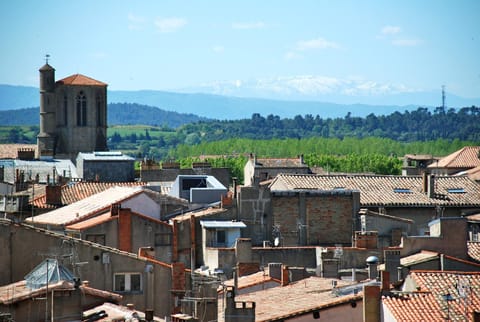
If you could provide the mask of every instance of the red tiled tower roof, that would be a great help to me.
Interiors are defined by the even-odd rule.
[[[56,83],[58,84],[69,85],[84,85],[93,86],[91,85],[98,86],[107,86],[107,84],[81,74],[75,74],[57,81]]]

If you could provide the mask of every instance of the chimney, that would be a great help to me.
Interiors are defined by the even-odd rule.
[[[282,265],[281,270],[281,286],[285,286],[289,284],[289,273],[288,266],[284,265]]]
[[[383,270],[385,271],[381,271],[381,288],[382,292],[386,292],[390,291],[390,272]]]
[[[118,249],[122,251],[132,252],[132,218],[131,210],[127,208],[119,209],[118,226]]]
[[[432,174],[428,176],[428,197],[430,198],[434,198],[435,194],[435,175]]]
[[[48,185],[45,187],[46,199],[46,203],[50,205],[55,205],[57,206],[62,205],[61,196],[62,198],[62,187],[58,185]]]
[[[268,265],[268,269],[269,277],[279,280],[281,280],[281,272],[282,264],[280,263],[269,263]]]
[[[237,238],[235,245],[235,250],[236,262],[239,263],[251,263],[252,261],[252,243],[250,238]]]
[[[396,277],[398,277],[397,270],[401,265],[400,262],[400,250],[384,250],[385,271],[388,271],[389,273],[390,278],[390,282],[397,282]]]
[[[366,260],[368,268],[368,278],[371,279],[376,279],[377,277],[377,267],[379,259],[375,256],[369,256]]]
[[[363,300],[363,322],[380,322],[380,287],[377,285],[365,285],[363,288],[364,299]]]
[[[426,194],[428,191],[428,174],[425,172],[423,172],[422,175],[422,192]]]
[[[111,205],[110,210],[111,216],[118,216],[120,212],[121,206],[121,204],[115,203]]]

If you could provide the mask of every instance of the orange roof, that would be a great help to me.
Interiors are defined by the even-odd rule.
[[[434,207],[439,205],[446,206],[480,206],[480,184],[464,176],[435,176],[435,191],[436,195],[432,198],[422,191],[423,181],[422,176],[397,176],[375,175],[321,175],[299,174],[278,174],[270,185],[271,191],[318,190],[318,191],[327,190],[339,191],[346,190],[360,190],[360,207],[383,206],[407,207],[416,206],[423,206]],[[462,191],[452,191],[458,189]]]
[[[34,144],[0,144],[0,159],[16,159],[18,156],[18,151],[21,149],[31,149],[35,151],[36,151],[38,145]]]
[[[270,168],[295,168],[299,167],[304,168],[308,167],[307,165],[303,163],[301,158],[257,158],[256,161],[255,167]]]
[[[74,85],[103,86],[107,86],[107,84],[89,77],[85,76],[81,74],[75,74],[57,81],[56,83],[58,84],[69,85]]]
[[[273,282],[276,286],[280,285],[280,281],[271,277],[268,272],[268,268],[263,271],[261,271],[248,275],[239,277],[237,281],[238,289],[239,290],[246,288],[252,287],[253,286],[260,285]],[[234,286],[235,282],[233,278],[224,282],[225,286]]]
[[[107,212],[107,213],[88,219],[81,221],[71,225],[67,226],[66,229],[77,230],[83,230],[88,228],[93,227],[102,223],[117,219],[117,217],[111,215],[111,212]]]
[[[363,296],[362,294],[336,295],[332,290],[332,279],[313,276],[308,278],[292,283],[282,287],[276,287],[241,295],[235,297],[235,301],[255,302],[255,321],[277,321],[289,317],[305,314],[314,310],[318,310],[346,303],[352,300],[357,301]],[[335,279],[339,288],[349,285],[354,285],[354,283],[342,280]]]
[[[466,172],[467,175],[471,180],[480,181],[480,165],[476,167],[471,169]]]
[[[418,292],[404,295],[390,296],[385,296],[382,298],[382,302],[394,317],[396,321],[445,321],[446,313],[442,311],[435,298],[436,296],[431,293]]]
[[[118,216],[114,216],[110,211],[103,214],[75,223],[66,227],[67,229],[76,230],[82,230],[90,228],[109,221],[118,219]],[[165,222],[136,212],[130,211],[130,214],[144,219],[153,222],[166,226],[171,227],[171,225]]]
[[[467,146],[451,154],[428,166],[430,168],[472,168],[480,166],[480,160],[479,156],[480,150],[480,146]]]
[[[404,295],[397,297],[388,296],[383,299],[383,303],[394,316],[397,321],[444,321],[447,316],[447,305],[450,320],[455,321],[461,321],[465,316],[465,310],[467,310],[467,316],[471,316],[472,312],[480,310],[480,272],[444,271],[412,271],[407,278],[410,280],[409,285],[416,287],[418,291],[412,292],[408,296]],[[443,295],[450,294],[451,300],[447,302]],[[465,307],[465,298],[465,294],[468,305]]]
[[[468,254],[472,259],[477,261],[480,262],[480,242],[467,242]]]
[[[144,186],[146,185],[146,183],[140,182],[125,182],[121,183],[115,182],[77,182],[77,183],[61,186],[61,205],[68,205],[93,195],[104,191],[112,187],[119,186],[125,187]],[[38,208],[52,209],[57,207],[55,207],[46,203],[46,197],[45,193],[32,201],[34,206]]]

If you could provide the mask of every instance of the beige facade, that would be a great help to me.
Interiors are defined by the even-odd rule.
[[[40,75],[40,132],[37,137],[38,157],[43,158],[53,157],[70,159],[74,161],[79,152],[107,151],[107,84],[79,74],[73,75],[55,82],[55,69],[47,63],[39,69]]]

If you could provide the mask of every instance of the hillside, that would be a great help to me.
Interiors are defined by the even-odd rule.
[[[323,101],[289,100],[252,98],[205,94],[178,93],[152,90],[130,91],[108,91],[107,95],[109,104],[120,103],[133,103],[161,108],[161,110],[186,114],[192,114],[211,119],[226,120],[232,120],[250,118],[252,114],[259,113],[265,116],[271,114],[286,118],[308,114],[319,115],[323,118],[332,118],[343,117],[349,113],[353,116],[364,117],[372,113],[376,115],[387,115],[397,111],[403,112],[414,110],[420,105],[416,104],[402,105],[337,104]],[[39,106],[39,88],[31,87],[4,85],[0,85],[0,111],[21,109]],[[471,105],[462,105],[461,107]]]
[[[108,104],[108,124],[113,125],[128,125],[139,124],[155,126],[161,126],[165,125],[171,128],[176,128],[182,125],[208,119],[191,114],[180,113],[162,110],[155,107],[137,104],[125,103],[115,103],[113,104]],[[10,110],[0,111],[0,123],[2,126],[23,125],[39,125],[39,107],[14,110]]]

